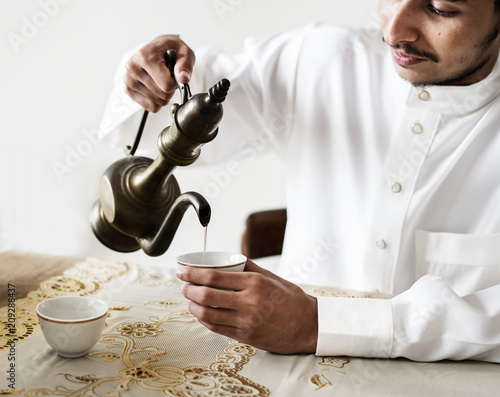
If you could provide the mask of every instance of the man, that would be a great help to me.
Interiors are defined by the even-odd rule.
[[[176,87],[165,66],[164,53],[171,48],[177,51],[176,77],[183,83],[191,82],[203,88],[225,76],[233,83],[225,107],[225,130],[231,133],[227,144],[238,150],[238,137],[253,134],[268,125],[273,132],[271,143],[283,156],[288,172],[287,230],[279,277],[248,261],[245,273],[235,274],[184,268],[177,276],[186,283],[181,291],[190,301],[189,310],[209,329],[272,352],[385,357],[406,357],[414,360],[473,359],[500,362],[500,127],[499,2],[494,0],[380,0],[379,11],[383,40],[327,25],[313,25],[261,41],[251,41],[243,54],[231,58],[206,49],[197,52],[196,73],[194,52],[176,36],[161,36],[145,46],[127,62],[125,78],[126,93],[148,111],[157,112],[167,105]],[[314,298],[290,281],[393,294],[393,299]],[[288,116],[285,128],[271,128],[277,112]]]

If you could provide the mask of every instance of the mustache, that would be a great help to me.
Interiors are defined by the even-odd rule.
[[[432,61],[436,63],[438,62],[438,57],[434,54],[430,52],[424,50],[420,50],[409,44],[399,44],[391,45],[386,42],[384,38],[382,38],[383,42],[385,43],[395,50],[399,50],[404,51],[405,55],[412,56],[425,59]]]

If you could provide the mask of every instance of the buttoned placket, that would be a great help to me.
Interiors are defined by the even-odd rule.
[[[371,290],[375,290],[392,293],[394,289],[394,274],[399,254],[404,222],[417,180],[429,150],[434,140],[440,118],[440,113],[432,111],[427,105],[426,109],[416,106],[408,106],[387,157],[378,189],[372,216],[366,249],[364,270],[365,283]],[[412,88],[410,94],[418,98],[417,104],[433,100],[429,91]]]

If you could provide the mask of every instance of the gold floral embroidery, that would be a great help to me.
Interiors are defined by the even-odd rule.
[[[76,295],[80,296],[93,294],[102,288],[102,284],[122,275],[129,271],[129,265],[122,263],[117,263],[104,261],[94,258],[87,258],[86,260],[65,271],[62,276],[57,276],[43,282],[38,289],[30,292],[27,297],[16,301],[16,318],[14,323],[8,323],[8,308],[4,307],[0,308],[0,350],[7,349],[13,343],[27,338],[34,333],[35,327],[39,324],[35,310],[37,304],[45,299],[57,296],[70,295]]]
[[[269,389],[253,382],[237,373],[256,351],[252,346],[241,344],[233,340],[229,340],[229,345],[222,353],[217,355],[216,362],[207,367],[197,366],[182,368],[168,364],[167,351],[153,346],[137,347],[136,338],[131,331],[130,334],[106,334],[101,337],[99,342],[112,351],[91,352],[89,356],[101,358],[107,362],[117,359],[121,360],[123,367],[116,372],[116,376],[107,376],[99,378],[92,374],[76,376],[68,374],[58,374],[64,376],[66,380],[74,384],[83,385],[77,389],[70,389],[59,385],[55,390],[39,388],[28,391],[25,396],[80,396],[93,395],[97,396],[112,395],[121,396],[121,392],[144,390],[162,392],[162,395],[173,397],[196,397],[221,396],[225,397],[248,396],[269,396]],[[136,329],[130,324],[123,324],[115,330],[125,329]],[[159,319],[160,323],[151,325],[161,325],[165,318]]]
[[[333,383],[324,375],[335,375],[335,372],[338,372],[342,374],[346,374],[343,372],[338,370],[338,368],[342,368],[351,361],[347,359],[335,357],[322,357],[318,363],[320,365],[324,367],[320,370],[325,372],[313,376],[308,380],[317,388],[314,390],[318,390]],[[332,370],[333,367],[336,370]]]
[[[163,275],[159,274],[143,272],[140,279],[139,278],[139,283],[147,287],[155,287],[162,286],[169,287],[175,285],[180,285],[181,281],[175,278],[169,277],[165,279]]]
[[[0,396],[9,395],[18,395],[24,392],[24,389],[1,389],[0,392]]]
[[[342,368],[351,361],[347,359],[332,357],[323,357],[319,363],[319,365],[330,366],[336,368]]]
[[[327,297],[357,298],[381,298],[383,297],[376,294],[372,294],[363,292],[353,291],[338,290],[326,287],[306,286],[302,286],[302,289],[309,294],[316,296]]]
[[[98,379],[95,374],[93,374],[78,376],[69,375],[69,374],[58,373],[56,376],[61,375],[71,382],[80,383],[96,382]]]
[[[166,316],[162,317],[162,321],[169,322],[176,322],[191,323],[196,321],[196,320],[195,316],[191,314],[188,310],[184,310],[184,311],[173,312],[166,315]]]
[[[107,352],[99,352],[95,353],[88,353],[89,356],[93,356],[102,358],[105,362],[111,362],[115,360],[120,360],[120,356],[116,354]]]
[[[245,344],[241,344],[237,341],[231,340],[229,347],[225,349],[225,352],[218,355],[218,361],[212,364],[210,368],[215,370],[220,371],[231,373],[236,373],[242,369],[243,365],[247,363],[250,357],[256,354],[256,350],[253,346]]]
[[[81,296],[88,295],[97,291],[101,288],[101,284],[91,280],[74,279],[66,276],[57,276],[41,283],[40,289],[49,295],[77,295]]]
[[[314,390],[318,390],[326,386],[332,385],[331,384],[331,382],[322,374],[315,374],[317,375],[313,375],[309,380],[312,384],[316,386],[316,389]]]
[[[129,306],[125,307],[111,307],[107,310],[110,311],[124,311],[129,310],[133,307],[132,306]]]
[[[108,308],[108,312],[106,317],[111,317],[111,311],[124,311],[129,310],[133,307],[132,306],[122,307],[115,306],[117,307],[110,307]],[[106,321],[105,324],[106,327],[108,325]]]
[[[137,322],[133,324],[124,324],[116,330],[123,335],[137,338],[152,337],[156,336],[164,330],[159,328],[157,324],[149,324],[141,322]]]
[[[162,301],[150,301],[148,302],[147,302],[143,305],[155,306],[159,306],[165,309],[174,306],[178,306],[188,303],[184,301],[182,302]]]

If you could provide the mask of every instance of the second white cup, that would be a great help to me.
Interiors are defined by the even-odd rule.
[[[72,296],[51,298],[43,301],[37,305],[36,311],[43,334],[48,344],[61,356],[67,358],[76,358],[82,356],[95,345],[102,332],[108,311],[107,303],[91,297]]]

